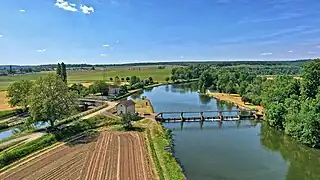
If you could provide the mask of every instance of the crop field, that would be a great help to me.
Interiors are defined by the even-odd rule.
[[[168,66],[163,69],[159,69],[158,66],[133,66],[131,67],[109,67],[105,70],[98,69],[96,70],[67,70],[68,76],[68,82],[71,83],[93,82],[97,80],[103,80],[110,81],[110,78],[115,78],[117,75],[120,79],[133,76],[137,76],[141,79],[145,79],[149,77],[152,77],[154,81],[165,82],[165,77],[169,77],[173,66]],[[10,83],[21,80],[35,80],[48,74],[49,73],[56,73],[53,71],[46,71],[48,72],[30,73],[22,75],[4,76],[0,76],[0,90],[4,91],[8,87]]]
[[[39,157],[31,160],[22,165],[0,174],[0,179],[14,180],[21,179],[35,179],[52,180],[73,179],[78,180],[82,179],[89,180],[115,179],[148,180],[157,179],[152,170],[152,165],[150,165],[147,153],[144,136],[137,132],[103,132],[97,137],[87,137],[76,141],[71,144],[65,145],[50,151]]]

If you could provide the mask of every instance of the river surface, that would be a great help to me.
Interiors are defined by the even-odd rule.
[[[199,123],[184,123],[182,127],[180,123],[163,124],[165,127],[171,129],[173,132],[175,156],[179,159],[184,169],[187,179],[192,180],[320,180],[320,150],[310,148],[300,145],[287,136],[275,131],[265,124],[247,120],[240,123],[234,122],[225,122],[221,124],[213,122],[205,122],[201,127]],[[151,90],[146,90],[142,93],[133,95],[129,98],[135,99],[144,96],[150,99],[156,112],[167,111],[189,111],[222,110],[233,110],[237,109],[231,104],[226,104],[209,97],[198,95],[195,84],[186,84],[182,85],[172,85],[156,87]]]

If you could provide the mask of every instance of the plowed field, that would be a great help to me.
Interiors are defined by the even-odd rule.
[[[149,162],[144,138],[142,134],[135,132],[125,133],[127,132],[102,132],[98,137],[84,138],[76,141],[71,144],[65,145],[50,151],[38,158],[33,159],[22,165],[1,174],[0,179],[16,180],[23,179],[64,180],[62,179],[91,180],[149,180],[156,179],[153,173]]]

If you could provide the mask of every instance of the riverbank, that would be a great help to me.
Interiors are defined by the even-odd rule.
[[[145,134],[147,142],[147,148],[152,159],[152,163],[153,163],[157,171],[160,180],[184,180],[185,178],[182,169],[176,160],[177,159],[173,156],[172,141],[171,137],[165,129],[153,119],[146,118],[146,119],[140,121],[135,124],[146,129]]]
[[[232,103],[240,107],[250,109],[254,109],[258,110],[258,114],[263,115],[263,107],[261,106],[253,105],[248,103],[244,103],[241,99],[241,96],[237,94],[218,93],[208,91],[206,94],[217,99],[218,100]]]
[[[140,115],[149,115],[154,113],[154,109],[150,100],[148,99],[138,99],[133,101],[137,104],[135,104],[135,110],[137,113],[138,111]]]

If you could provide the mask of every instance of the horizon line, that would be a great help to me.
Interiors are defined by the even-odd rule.
[[[223,60],[180,60],[154,61],[137,61],[117,63],[64,63],[67,65],[97,65],[101,66],[104,65],[108,66],[117,65],[123,65],[142,64],[150,64],[169,63],[193,63],[212,62],[264,62],[262,61],[271,62],[281,62],[288,61],[286,62],[302,61],[306,60],[319,59],[317,58],[307,58],[305,59],[281,59],[273,60],[253,59],[241,59],[233,60],[235,59]],[[0,64],[0,66],[40,66],[53,65],[58,63],[59,62],[55,63],[35,64]],[[65,61],[60,61],[63,62]]]

